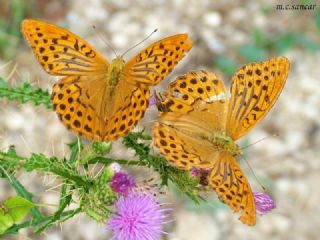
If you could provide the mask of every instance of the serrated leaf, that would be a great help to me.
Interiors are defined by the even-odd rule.
[[[5,214],[3,210],[3,209],[0,208],[0,234],[4,233],[4,232],[14,224],[14,222],[12,218],[9,214]]]
[[[52,108],[52,104],[50,99],[50,95],[48,91],[43,90],[40,88],[36,88],[32,87],[30,83],[26,82],[24,82],[22,86],[18,87],[12,87],[7,84],[3,79],[0,79],[0,97],[5,97],[9,100],[15,100],[21,102],[19,103],[24,103],[29,101],[33,103],[37,106],[41,104],[45,105],[48,108]]]
[[[15,196],[10,198],[4,202],[4,206],[8,209],[8,213],[11,217],[13,219],[14,223],[16,223],[23,219],[34,205],[34,204],[26,199],[19,196]]]

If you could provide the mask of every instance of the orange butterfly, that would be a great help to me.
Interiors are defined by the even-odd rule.
[[[256,219],[255,203],[251,188],[235,157],[241,154],[241,148],[234,142],[250,131],[266,114],[271,108],[280,94],[286,81],[289,68],[289,61],[282,57],[263,62],[249,64],[239,69],[233,77],[231,89],[231,98],[227,97],[225,85],[215,74],[206,71],[190,72],[183,76],[178,77],[170,86],[161,105],[162,112],[159,113],[159,120],[154,125],[153,132],[155,145],[159,148],[161,153],[166,156],[169,161],[178,167],[188,170],[198,168],[209,170],[208,183],[216,192],[219,198],[237,212],[241,211],[240,221],[249,225],[255,225]]]
[[[54,108],[59,117],[66,126],[79,134],[91,139],[107,141],[116,139],[127,134],[138,122],[143,117],[147,107],[150,94],[149,87],[155,85],[165,78],[192,47],[192,43],[188,38],[187,34],[180,34],[168,37],[152,44],[126,63],[121,56],[117,56],[110,64],[86,41],[65,29],[39,20],[26,19],[22,23],[22,32],[32,49],[38,61],[48,74],[65,76],[53,86],[52,100]]]

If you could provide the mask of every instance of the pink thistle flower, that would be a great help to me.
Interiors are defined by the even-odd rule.
[[[165,233],[163,229],[164,224],[170,210],[171,209],[162,209],[160,204],[156,202],[156,198],[153,195],[149,194],[136,193],[130,192],[127,196],[123,196],[119,198],[115,204],[116,214],[111,217],[107,225],[108,229],[110,229],[113,233],[113,239],[122,240],[155,240],[160,239],[161,234]]]
[[[260,213],[263,214],[265,214],[273,210],[276,206],[275,202],[269,194],[264,192],[255,192],[253,193],[256,206],[256,210]]]
[[[205,174],[209,173],[209,170],[200,168],[192,168],[190,172],[190,175],[193,177],[199,177],[203,174]]]
[[[136,187],[136,184],[133,178],[126,173],[122,172],[118,172],[114,174],[111,180],[111,187],[113,190],[113,191],[127,195],[130,191],[132,188]]]
[[[190,172],[190,175],[193,177],[198,177],[200,173],[200,170],[197,168],[192,168]]]

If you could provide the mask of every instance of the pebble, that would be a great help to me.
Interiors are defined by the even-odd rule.
[[[174,231],[169,235],[171,240],[176,240],[180,239],[187,240],[194,240],[196,235],[190,234],[190,226],[197,231],[197,240],[207,240],[209,235],[211,240],[216,240],[220,239],[218,226],[208,214],[200,214],[196,212],[189,212],[181,211],[175,213],[176,227]],[[185,222],[191,223],[186,226]]]
[[[204,23],[210,27],[216,27],[220,26],[222,20],[221,15],[216,12],[212,12],[205,14],[203,19]]]

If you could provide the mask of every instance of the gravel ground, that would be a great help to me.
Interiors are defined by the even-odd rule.
[[[264,137],[270,137],[249,148],[245,156],[258,178],[274,196],[278,208],[268,215],[258,216],[256,227],[248,227],[242,224],[232,212],[221,204],[217,204],[214,195],[212,199],[215,207],[201,206],[194,206],[173,193],[169,194],[166,200],[172,202],[175,210],[173,223],[166,229],[169,234],[163,239],[177,240],[260,239],[318,239],[320,223],[318,201],[320,197],[319,151],[320,137],[320,88],[319,83],[320,69],[317,64],[320,59],[320,52],[312,52],[295,46],[284,54],[291,62],[291,68],[287,83],[277,103],[264,120],[246,137],[245,142],[252,143]],[[163,0],[111,1],[93,0],[49,1],[45,4],[39,0],[33,2],[37,7],[37,15],[44,19],[66,26],[74,32],[85,38],[111,60],[114,56],[99,37],[106,38],[120,54],[157,28],[158,32],[140,46],[131,51],[125,58],[128,59],[150,43],[165,36],[185,32],[189,33],[194,45],[193,49],[166,80],[155,88],[161,90],[178,75],[190,70],[205,69],[214,71],[226,81],[228,77],[214,67],[213,62],[216,55],[227,56],[242,64],[247,63],[234,52],[236,48],[251,41],[251,31],[255,28],[274,36],[292,30],[303,32],[319,42],[319,36],[312,17],[314,11],[275,11],[276,1],[222,1],[218,3],[208,0],[197,1],[179,0],[167,1]],[[5,149],[14,143],[19,154],[27,156],[32,152],[41,152],[48,155],[63,156],[67,152],[65,144],[73,139],[75,135],[67,131],[53,112],[49,112],[43,107],[36,107],[30,104],[21,105],[1,99],[0,118],[0,148]],[[22,79],[28,79],[36,85],[49,89],[56,78],[48,75],[39,67],[30,50],[24,45],[14,59],[9,63],[0,57],[0,76],[9,76],[11,84],[19,84]],[[104,225],[99,225],[82,215],[58,227],[51,229],[41,236],[34,236],[25,231],[21,231],[21,236],[13,239],[44,239],[48,240],[71,239],[109,239]],[[59,200],[57,193],[46,190],[59,183],[51,177],[21,172],[18,177],[33,192],[39,195],[40,202],[55,203]],[[14,192],[5,181],[0,180],[0,199],[4,199]],[[254,189],[259,190],[259,186],[246,164],[242,164]],[[156,114],[151,110],[140,124],[150,126]],[[133,154],[125,152],[118,141],[115,154],[128,157]],[[263,14],[261,9],[271,6],[269,14]],[[91,29],[94,24],[97,30]]]

